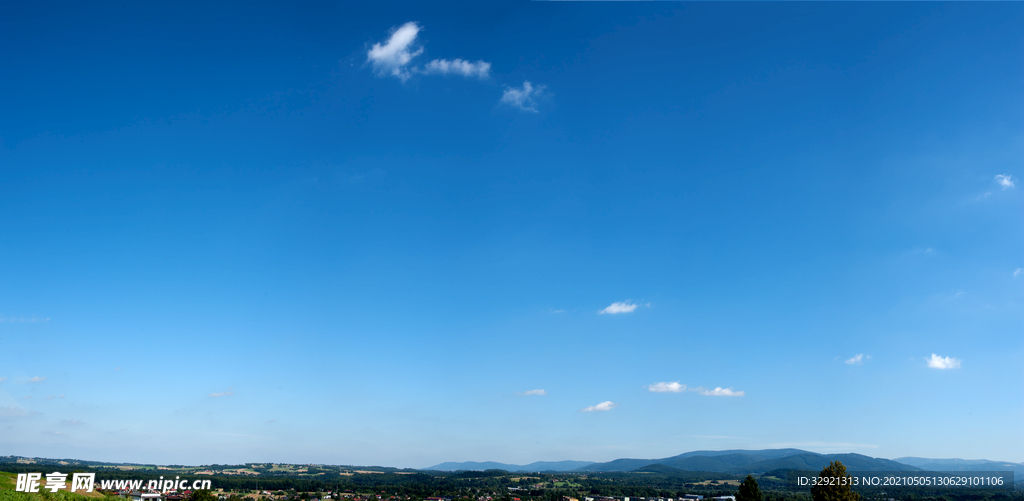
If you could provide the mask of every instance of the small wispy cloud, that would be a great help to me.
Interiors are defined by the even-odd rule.
[[[1004,190],[1016,187],[1011,175],[1000,174],[995,176],[995,180],[998,185]]]
[[[234,395],[233,388],[229,388],[223,392],[212,393],[208,395],[214,398]]]
[[[951,357],[941,357],[934,353],[927,360],[927,366],[931,368],[943,370],[960,368],[961,364],[961,360]]]
[[[5,381],[9,378],[7,377],[0,377],[0,383],[6,382]]]
[[[582,412],[598,412],[609,411],[618,406],[619,405],[611,401],[605,401],[598,404],[581,409]]]
[[[426,64],[420,72],[427,75],[436,74],[443,75],[454,74],[466,77],[475,77],[481,79],[486,79],[489,75],[491,64],[487,62],[481,61],[471,62],[460,59],[451,60],[443,59],[436,59]]]
[[[727,388],[715,387],[714,389],[710,389],[700,388],[696,389],[701,395],[710,396],[741,397],[745,395],[745,391],[736,391],[731,388]]]
[[[1016,278],[1017,277],[1024,273],[1024,268],[1018,268],[1016,269],[1015,269],[1012,275]],[[3,381],[1,380],[0,380],[1,383]]]
[[[506,86],[505,90],[499,102],[527,112],[538,113],[538,98],[547,97],[546,86],[540,85],[535,87],[531,82],[524,80],[523,84],[520,88]]]
[[[673,382],[658,382],[647,386],[648,391],[653,392],[681,392],[685,391],[687,387],[685,384],[681,384],[677,381]]]
[[[447,75],[451,74],[482,79],[487,79],[490,73],[491,64],[481,60],[474,62],[457,58],[453,60],[445,59],[435,59],[420,67],[412,65],[412,60],[424,53],[424,48],[416,45],[416,39],[423,28],[417,22],[408,22],[397,28],[394,27],[386,43],[374,43],[367,52],[367,60],[372,66],[378,77],[392,76],[406,82],[414,73],[429,75]]]
[[[543,389],[536,389],[532,390],[529,390],[517,393],[517,395],[526,396],[543,396],[549,394]]]
[[[76,426],[84,424],[84,422],[79,420],[71,419],[63,419],[59,422],[66,425]]]
[[[870,355],[865,356],[863,353],[854,356],[850,358],[845,360],[845,364],[852,365],[862,365],[866,361],[871,358]]]
[[[61,399],[63,399],[65,395],[63,394],[59,395],[50,395],[46,397],[46,400]]]
[[[39,383],[43,382],[46,378],[47,377],[42,377],[36,376],[28,380],[29,383]]]
[[[621,302],[615,302],[600,311],[599,314],[612,314],[631,313],[640,305],[627,301]]]

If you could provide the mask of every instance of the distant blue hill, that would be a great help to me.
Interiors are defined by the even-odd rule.
[[[932,459],[912,457],[903,457],[895,459],[895,461],[930,471],[1013,471],[1017,479],[1024,475],[1024,463],[1003,462],[980,459],[979,460],[951,459]]]
[[[482,471],[490,469],[498,469],[513,472],[533,472],[556,471],[572,471],[594,463],[587,461],[563,461],[549,462],[541,461],[535,462],[525,465],[518,465],[493,462],[471,462],[447,462],[426,468],[424,470],[447,471]]]
[[[631,471],[643,468],[649,471],[651,465],[663,465],[680,471],[696,471],[726,473],[747,473],[777,470],[820,470],[833,461],[842,461],[849,471],[915,471],[920,469],[914,466],[886,459],[874,458],[858,454],[819,454],[797,449],[771,449],[759,450],[694,451],[667,458],[657,459],[618,459],[610,462],[593,464],[579,468],[578,471],[604,472]]]

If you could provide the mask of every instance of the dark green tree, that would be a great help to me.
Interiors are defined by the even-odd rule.
[[[191,492],[187,499],[189,501],[217,501],[218,499],[210,490],[206,489],[196,490]]]
[[[820,472],[817,484],[811,488],[811,493],[814,501],[859,501],[860,495],[852,491],[852,485],[853,477],[847,474],[845,465],[838,461],[833,461]]]
[[[763,496],[757,482],[752,475],[747,475],[747,476],[739,487],[736,497],[736,501],[763,501]]]

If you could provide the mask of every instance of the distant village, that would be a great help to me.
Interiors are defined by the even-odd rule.
[[[290,493],[283,491],[258,491],[247,493],[232,493],[217,489],[213,494],[218,501],[394,501],[412,501],[412,496],[365,494],[359,494],[352,492],[335,492],[331,491],[311,493]],[[192,491],[175,491],[161,492],[141,490],[142,491],[113,491],[109,494],[131,499],[131,501],[189,501]],[[677,498],[653,497],[632,497],[628,496],[616,497],[598,496],[581,498],[566,496],[561,496],[561,501],[705,501],[705,496],[697,494],[687,494]],[[503,496],[493,492],[486,495],[479,495],[472,499],[476,501],[523,501],[521,497]],[[455,501],[468,498],[460,498],[449,496],[427,496],[421,501]],[[735,496],[710,496],[708,501],[736,501]],[[506,487],[510,493],[525,489],[521,487]],[[538,487],[536,484],[529,487]]]

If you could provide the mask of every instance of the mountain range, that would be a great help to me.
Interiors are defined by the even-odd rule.
[[[664,473],[694,471],[741,474],[779,470],[820,470],[833,461],[840,461],[851,471],[1013,471],[1018,475],[1024,474],[1024,463],[999,462],[986,460],[932,459],[908,457],[891,460],[850,453],[842,454],[820,454],[798,449],[755,450],[694,451],[666,458],[656,459],[636,459],[626,458],[600,463],[579,461],[536,462],[525,465],[519,465],[491,462],[446,462],[425,469],[445,471],[499,469],[508,471],[611,472],[646,471]]]

